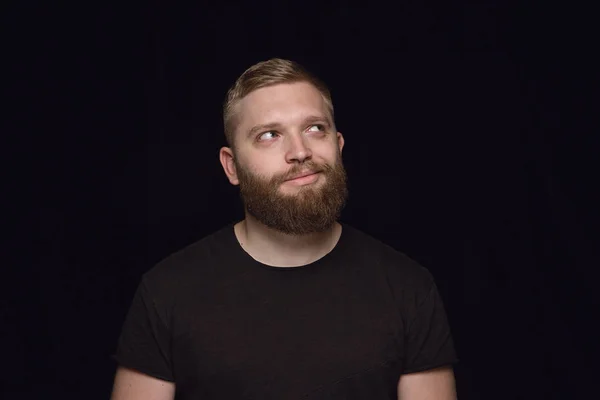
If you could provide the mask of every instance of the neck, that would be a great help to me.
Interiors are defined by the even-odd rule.
[[[307,265],[321,258],[330,252],[338,242],[342,229],[341,225],[336,222],[327,231],[303,235],[288,235],[270,228],[259,222],[247,213],[246,218],[235,225],[234,229],[237,239],[244,250],[257,261],[270,266],[279,267],[293,267]]]

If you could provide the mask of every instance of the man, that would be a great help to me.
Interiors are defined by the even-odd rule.
[[[220,149],[220,161],[231,184],[239,185],[246,217],[168,257],[143,276],[123,328],[115,357],[119,364],[112,394],[112,400],[223,399],[423,399],[448,400],[457,398],[452,366],[457,360],[442,301],[430,273],[411,259],[356,229],[337,221],[347,197],[346,176],[341,157],[345,137],[336,130],[331,96],[324,84],[297,64],[287,60],[273,59],[254,65],[242,74],[228,93],[224,108],[224,125],[228,146]]]

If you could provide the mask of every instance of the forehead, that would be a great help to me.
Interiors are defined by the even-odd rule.
[[[327,106],[322,95],[312,84],[304,82],[299,82],[288,84],[279,84],[258,89],[249,94],[238,103],[236,112],[238,121],[238,130],[246,130],[257,124],[269,123],[273,122],[286,123],[311,115],[321,116],[327,116]]]

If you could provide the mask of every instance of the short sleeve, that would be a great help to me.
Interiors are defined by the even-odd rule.
[[[406,346],[403,373],[413,373],[456,363],[458,359],[456,354],[449,324],[442,300],[436,285],[433,281],[429,290],[424,299],[417,306],[407,327],[405,339]]]
[[[170,332],[166,323],[161,318],[161,313],[146,284],[143,278],[137,289],[122,328],[114,358],[121,366],[133,369],[146,374],[163,380],[174,381],[171,365]]]

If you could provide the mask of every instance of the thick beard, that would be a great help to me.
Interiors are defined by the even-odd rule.
[[[297,165],[292,169],[284,174],[280,174],[268,179],[255,175],[235,162],[240,186],[240,195],[246,211],[258,221],[268,227],[288,235],[303,235],[325,231],[331,228],[339,218],[344,207],[348,196],[346,173],[340,156],[334,166],[326,164],[320,165],[310,161]],[[308,185],[299,187],[296,194],[282,194],[280,188],[286,179],[306,169],[320,171],[325,179],[324,184]]]

